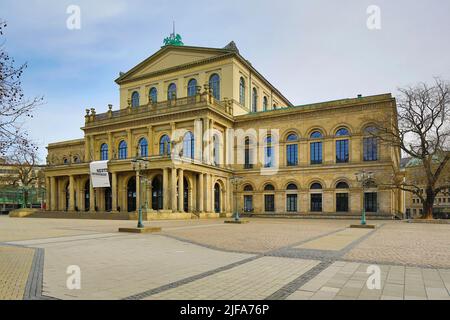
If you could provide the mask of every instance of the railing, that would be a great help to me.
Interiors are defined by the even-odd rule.
[[[85,122],[87,124],[94,122],[124,117],[130,115],[137,116],[135,115],[145,114],[149,112],[166,112],[171,110],[182,109],[188,106],[191,106],[199,104],[209,104],[227,114],[232,115],[233,113],[232,100],[224,99],[224,101],[218,101],[209,93],[204,93],[193,96],[180,98],[174,98],[169,100],[153,103],[151,102],[145,105],[142,105],[138,107],[131,107],[130,102],[127,107],[128,108],[112,111],[112,105],[109,105],[109,110],[105,113],[97,114],[94,108],[86,109]]]

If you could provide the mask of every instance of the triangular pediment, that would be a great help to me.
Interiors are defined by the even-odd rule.
[[[129,71],[119,77],[116,82],[127,81],[160,71],[165,70],[179,66],[202,61],[229,53],[229,50],[197,47],[175,46],[168,47],[164,47],[156,53],[133,68]]]

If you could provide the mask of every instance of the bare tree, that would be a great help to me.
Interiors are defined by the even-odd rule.
[[[35,186],[37,181],[43,178],[39,175],[38,168],[39,160],[38,152],[38,148],[31,143],[24,141],[24,143],[14,145],[10,151],[9,155],[6,159],[9,167],[11,167],[12,173],[4,178],[5,182],[10,186],[23,188],[22,189],[25,207],[28,203],[29,190],[34,186]]]
[[[413,159],[422,167],[421,178],[405,180],[401,179],[396,181],[396,187],[416,195],[423,202],[423,213],[422,218],[433,219],[433,208],[436,195],[440,192],[450,187],[449,173],[450,169],[449,163],[450,157],[450,83],[437,78],[431,86],[425,83],[420,83],[414,86],[399,89],[400,95],[397,100],[398,123],[380,119],[377,124],[379,131],[375,134],[381,141],[400,148],[402,152]]]
[[[43,97],[37,97],[30,99],[26,99],[23,92],[21,80],[22,75],[28,64],[16,66],[15,61],[4,49],[4,40],[0,42],[0,154],[5,155],[13,144],[19,144],[24,143],[28,140],[27,135],[22,128],[22,122],[24,118],[33,118],[32,111],[43,101]],[[4,30],[8,25],[0,19],[0,37],[4,35]]]

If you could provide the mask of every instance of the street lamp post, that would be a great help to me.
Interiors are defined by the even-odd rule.
[[[365,202],[365,188],[366,184],[369,180],[373,179],[373,172],[369,171],[365,171],[364,169],[354,174],[356,175],[356,180],[361,183],[362,187],[363,203],[362,208],[361,225],[366,225],[366,221]]]
[[[139,201],[137,205],[138,205],[138,221],[137,228],[144,228],[143,222],[142,219],[142,212],[140,183],[141,174],[140,176],[140,171],[142,170],[146,170],[147,168],[148,160],[141,158],[135,158],[131,161],[132,163],[133,168],[136,172],[136,176],[139,177],[139,182],[137,180],[136,183],[136,188],[138,183],[139,183],[139,197],[138,196]]]
[[[229,179],[232,184],[234,188],[234,194],[233,199],[234,199],[235,221],[239,221],[240,219],[237,204],[237,198],[236,200],[238,188],[243,179],[243,177],[239,176],[233,176]]]

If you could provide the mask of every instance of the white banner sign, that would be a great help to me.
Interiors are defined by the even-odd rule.
[[[105,187],[110,187],[110,183],[107,165],[108,161],[95,161],[90,163],[90,174],[92,182],[94,188]]]

